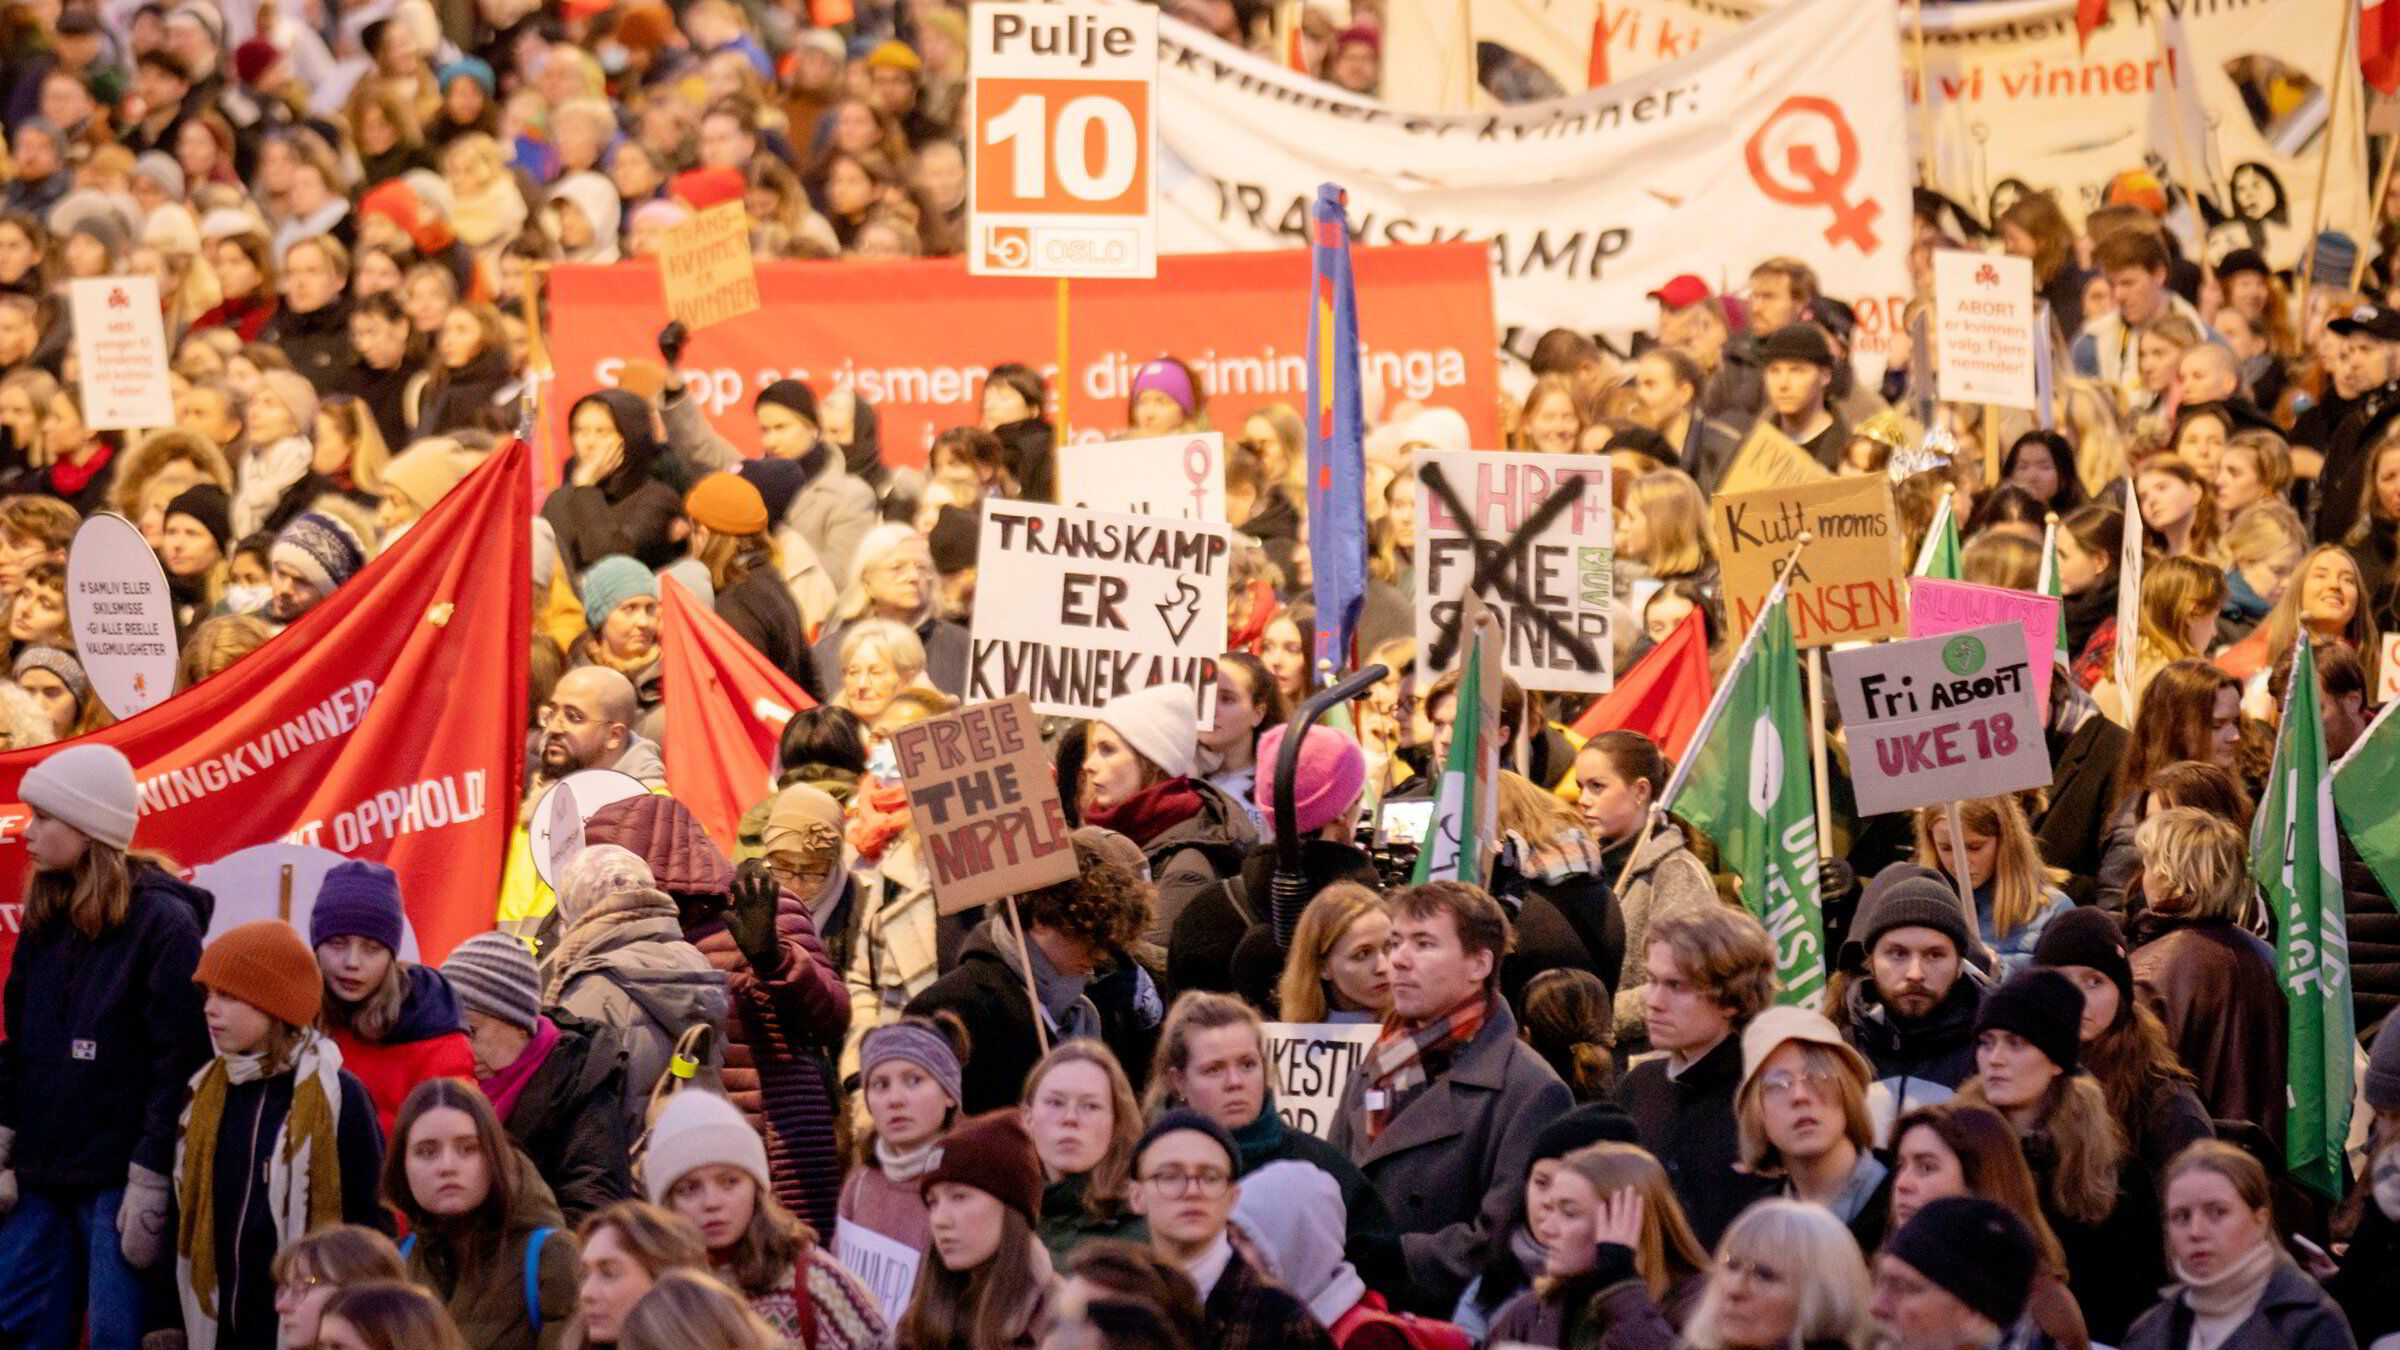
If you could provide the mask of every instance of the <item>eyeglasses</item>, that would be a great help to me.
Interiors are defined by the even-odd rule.
[[[1144,1178],[1145,1183],[1167,1196],[1185,1196],[1195,1194],[1212,1199],[1224,1195],[1231,1181],[1231,1175],[1223,1169],[1166,1167]]]
[[[1833,1074],[1815,1071],[1798,1073],[1788,1070],[1774,1070],[1763,1075],[1760,1081],[1763,1095],[1770,1100],[1788,1100],[1804,1083],[1813,1097],[1826,1097],[1834,1091],[1838,1078]]]

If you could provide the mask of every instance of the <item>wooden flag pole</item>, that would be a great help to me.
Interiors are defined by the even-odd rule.
[[[1807,653],[1806,671],[1810,724],[1809,730],[1814,772],[1814,797],[1819,857],[1823,859],[1833,857],[1832,817],[1828,769],[1828,741],[1824,702],[1825,660],[1823,647],[1812,647]]]
[[[1938,179],[1938,165],[1935,150],[1935,117],[1934,102],[1936,87],[1933,82],[1926,55],[1924,0],[1911,0],[1913,57],[1919,89],[1919,116],[1922,163],[1920,184],[1929,188],[1936,187]]]
[[[2400,163],[2400,134],[2391,139],[2381,163],[2373,178],[2371,195],[2369,201],[2369,218],[2376,232],[2380,232],[2384,208],[2384,202],[2389,190],[2396,161]],[[2367,263],[2367,250],[2362,247],[2354,261],[2345,290],[2356,291]]]
[[[1073,382],[1069,343],[1070,281],[1064,276],[1057,278],[1056,290],[1057,385],[1056,392],[1058,426],[1054,444],[1062,447],[1068,442],[1070,434],[1070,395]]]
[[[1037,1045],[1040,1055],[1047,1056],[1051,1047],[1046,1013],[1040,999],[1031,966],[1031,951],[1015,898],[1012,894],[1003,901],[1004,913],[1020,954],[1021,968],[1037,1037]]]
[[[2343,21],[2339,26],[2336,55],[2328,98],[2328,123],[2326,127],[2318,180],[2314,193],[2306,237],[2308,253],[2307,275],[2302,277],[2302,290],[2317,268],[2316,241],[2322,230],[2326,197],[2333,166],[2332,157],[2337,138],[2333,124],[2339,113],[2339,103],[2347,76],[2358,18],[2356,6],[2346,6]]]
[[[1969,872],[1960,806],[1956,799],[1944,804],[1953,883],[1965,918],[1967,931],[1976,947],[1981,948],[1980,930]]]

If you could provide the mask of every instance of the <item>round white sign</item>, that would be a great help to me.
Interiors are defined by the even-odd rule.
[[[126,720],[166,699],[174,692],[178,651],[173,601],[163,568],[136,526],[121,516],[103,513],[87,519],[73,537],[66,565],[66,610],[78,653],[95,693],[115,717]]]
[[[537,802],[529,823],[529,841],[535,872],[542,882],[555,890],[568,862],[583,848],[583,822],[606,805],[647,795],[648,789],[636,778],[615,770],[593,769],[573,773],[546,790]]]

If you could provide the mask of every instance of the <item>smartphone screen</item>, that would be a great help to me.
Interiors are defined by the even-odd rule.
[[[1382,807],[1380,832],[1385,844],[1400,844],[1421,845],[1427,832],[1435,803],[1430,800],[1386,802]]]

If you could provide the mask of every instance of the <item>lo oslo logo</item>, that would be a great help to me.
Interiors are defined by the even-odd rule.
[[[986,255],[988,263],[993,266],[1007,268],[1023,268],[1031,264],[1032,245],[1029,231],[1023,227],[993,226],[987,236]]]

